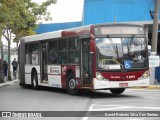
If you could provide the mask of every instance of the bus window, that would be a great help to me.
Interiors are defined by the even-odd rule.
[[[68,52],[59,52],[58,63],[59,64],[67,64],[67,54],[66,53]]]
[[[69,51],[69,53],[68,60],[69,64],[78,64],[79,62],[79,51]]]
[[[49,64],[57,64],[58,60],[58,56],[57,45],[57,40],[52,40],[54,41],[49,41],[49,48],[48,61]]]
[[[62,51],[66,51],[67,49],[67,39],[60,39],[59,42],[59,47],[58,45],[59,49],[57,50]]]
[[[59,43],[58,46],[58,51],[59,49],[58,56],[58,64],[67,64],[67,39],[60,39],[58,43]]]
[[[39,60],[38,54],[39,44],[32,43],[34,44],[26,44],[25,50],[26,58],[26,64],[31,64],[36,65],[39,63],[38,60],[39,62],[38,58]]]
[[[79,50],[79,39],[77,38],[70,38],[69,41],[69,50]]]
[[[25,59],[26,64],[31,64],[31,53],[30,44],[26,44],[25,48],[26,60]]]
[[[32,44],[32,49],[31,47],[32,53],[32,64],[37,65],[39,63],[38,60],[39,59],[38,56],[39,44],[34,44],[36,43]]]
[[[79,43],[79,39],[77,38],[70,38],[69,41],[69,48],[68,61],[69,64],[78,64],[79,62],[79,45],[80,47]]]

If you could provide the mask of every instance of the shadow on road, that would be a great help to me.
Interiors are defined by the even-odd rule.
[[[99,99],[104,98],[102,99],[107,98],[107,99],[112,98],[131,98],[136,96],[132,95],[125,94],[125,91],[123,94],[117,95],[110,93],[110,91],[108,90],[98,90],[100,91],[96,90],[98,91],[86,90],[80,90],[79,94],[77,95],[72,95],[68,94],[67,90],[65,89],[58,88],[46,87],[42,86],[44,87],[41,86],[37,91],[44,91],[57,93],[62,94],[73,96],[83,97],[87,97],[95,99]],[[35,91],[31,86],[23,86],[20,88],[25,89],[29,89]]]

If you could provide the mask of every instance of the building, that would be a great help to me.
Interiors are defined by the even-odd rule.
[[[84,6],[83,17],[82,21],[83,25],[92,24],[104,23],[119,22],[125,22],[142,21],[148,21],[152,20],[149,10],[153,11],[154,9],[154,4],[155,0],[84,0]]]

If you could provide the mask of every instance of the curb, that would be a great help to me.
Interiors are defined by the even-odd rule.
[[[151,86],[139,87],[133,87],[133,89],[160,89],[160,85],[149,85]]]
[[[4,83],[0,83],[0,88],[6,86],[11,85],[20,81],[17,79],[15,80]]]
[[[149,86],[146,88],[151,89],[160,89],[160,85],[158,86]]]

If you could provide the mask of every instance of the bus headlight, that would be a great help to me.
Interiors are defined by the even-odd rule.
[[[149,71],[145,71],[143,75],[142,74],[142,78],[146,79],[147,78],[149,77]]]
[[[101,73],[97,72],[96,73],[96,79],[99,80],[107,80],[109,79],[105,79]]]
[[[148,78],[150,74],[149,75],[149,71],[145,71],[141,77],[137,79],[142,80]]]

